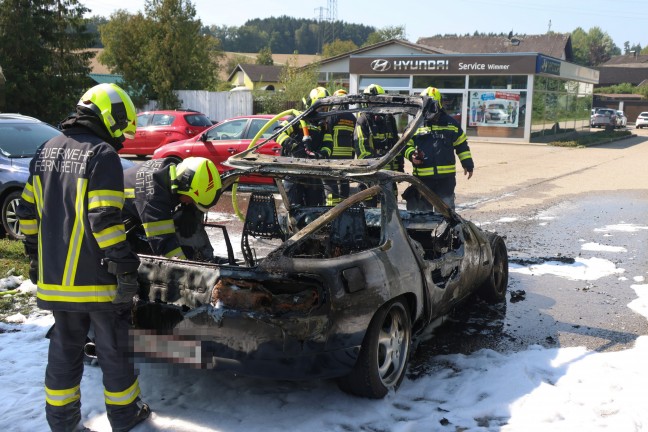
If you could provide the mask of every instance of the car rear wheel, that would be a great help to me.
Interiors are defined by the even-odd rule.
[[[358,396],[375,399],[381,399],[392,389],[396,390],[404,378],[409,358],[411,346],[411,322],[409,310],[402,300],[394,300],[378,310],[372,319],[362,344],[359,356],[351,373],[347,376],[338,379],[338,385],[342,391]]]
[[[0,219],[2,219],[2,225],[6,234],[10,239],[19,240],[24,238],[20,231],[19,220],[16,213],[21,194],[21,191],[13,191],[7,195],[2,203]]]
[[[493,263],[490,275],[479,288],[478,293],[480,297],[489,303],[496,303],[503,302],[506,297],[508,282],[508,257],[506,245],[502,237],[498,235],[489,233],[488,237],[492,252],[493,259]]]

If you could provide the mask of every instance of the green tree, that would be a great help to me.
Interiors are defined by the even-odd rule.
[[[580,26],[571,33],[572,47],[575,63],[585,66],[597,66],[609,60],[613,55],[617,55],[622,52],[614,43],[612,39],[607,33],[602,31],[600,27],[591,27],[587,33]]]
[[[215,88],[217,84],[218,63],[222,54],[217,40],[211,35],[203,33],[201,21],[195,18],[196,12],[192,2],[188,0],[145,0],[145,15],[140,13],[132,15],[123,10],[115,12],[108,23],[100,28],[103,43],[105,48],[100,60],[114,72],[122,75],[126,86],[139,107],[145,99],[156,99],[159,107],[168,109],[179,108],[182,103],[175,94],[175,90],[210,90]]]
[[[152,31],[152,24],[141,12],[131,16],[126,10],[118,10],[110,16],[108,23],[99,27],[104,48],[98,59],[102,63],[106,65],[114,73],[122,75],[123,85],[131,97],[136,106],[143,106],[149,98],[155,97],[151,82],[151,67],[149,63],[147,34]]]
[[[92,37],[86,32],[84,15],[88,10],[76,0],[1,0],[0,5],[0,60],[6,80],[5,89],[5,111],[16,112],[33,116],[52,123],[56,123],[63,119],[74,107],[79,97],[92,83],[88,76],[90,69],[89,60],[92,53],[81,50],[90,46]]]
[[[274,65],[274,62],[272,56],[272,52],[269,46],[262,48],[258,53],[256,59],[256,64],[259,65]]]
[[[380,42],[387,41],[392,39],[407,40],[406,37],[405,26],[387,26],[376,31],[370,34],[367,39],[363,46],[367,46],[375,44]]]
[[[341,41],[343,40],[336,39],[336,40],[323,46],[322,54],[322,58],[328,58],[347,53],[355,50],[359,47],[352,41],[348,40]]]

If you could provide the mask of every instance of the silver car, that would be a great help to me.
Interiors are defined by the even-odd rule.
[[[601,108],[597,110],[595,114],[591,116],[591,127],[594,128],[609,128],[607,127],[615,128],[617,127],[616,122],[616,111],[612,109]]]

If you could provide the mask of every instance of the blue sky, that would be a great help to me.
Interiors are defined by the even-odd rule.
[[[639,43],[644,47],[648,45],[648,34],[645,30],[645,24],[648,20],[648,9],[644,0],[611,1],[607,0],[523,0],[516,2],[509,0],[457,0],[437,3],[427,2],[428,8],[420,8],[425,3],[419,0],[364,0],[337,0],[337,19],[351,23],[362,23],[379,28],[405,25],[408,39],[413,42],[422,37],[454,33],[459,34],[472,33],[476,30],[482,32],[529,34],[543,34],[550,28],[556,32],[567,33],[579,26],[588,31],[591,27],[598,26],[610,35],[617,46],[621,48],[626,40],[632,44]],[[327,16],[329,0],[284,0],[280,1],[260,0],[247,0],[235,2],[218,0],[193,0],[199,18],[207,25],[241,26],[248,19],[285,15],[301,18],[317,19],[320,15]],[[91,15],[109,16],[115,9],[124,8],[131,12],[143,11],[145,0],[131,0],[126,3],[122,0],[81,0],[82,4],[92,9]]]

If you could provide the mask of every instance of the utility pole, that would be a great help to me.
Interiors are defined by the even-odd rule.
[[[325,42],[328,43],[332,42],[336,39],[335,28],[335,23],[337,20],[337,0],[328,0],[328,14],[327,19],[328,23]]]
[[[324,35],[323,36],[323,31],[324,11],[327,9],[323,7],[319,7],[314,9],[315,12],[319,12],[317,21],[318,23],[318,41],[317,45],[318,45],[319,54],[323,53],[322,52]]]

